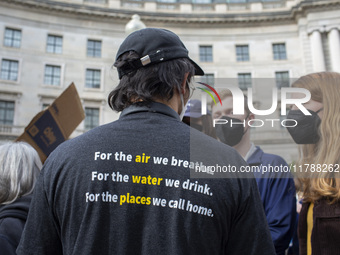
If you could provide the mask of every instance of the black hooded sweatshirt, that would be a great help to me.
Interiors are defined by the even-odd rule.
[[[0,248],[1,254],[11,255],[16,253],[16,249],[20,241],[21,235],[24,228],[28,213],[32,195],[28,195],[18,199],[12,203],[4,205],[0,205]]]

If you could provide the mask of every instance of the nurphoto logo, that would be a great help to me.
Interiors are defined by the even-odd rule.
[[[273,114],[277,109],[279,102],[280,104],[280,112],[281,116],[287,116],[287,105],[294,105],[306,116],[312,115],[304,106],[303,104],[308,102],[311,98],[311,92],[304,88],[286,87],[281,88],[280,93],[277,88],[272,88],[271,105],[269,109],[264,109],[260,110],[255,108],[253,96],[253,88],[247,88],[246,92],[242,91],[239,87],[231,86],[223,86],[222,90],[230,90],[233,100],[233,115],[245,115],[245,104],[246,102],[250,113],[260,116],[267,116]],[[203,82],[196,82],[206,87],[196,87],[205,93],[201,93],[201,100],[202,104],[201,111],[202,116],[207,114],[207,101],[206,94],[210,96],[215,105],[217,104],[216,99],[217,98],[222,106],[221,97],[213,87]],[[294,127],[298,124],[296,120],[290,119],[278,119],[272,118],[268,119],[253,119],[248,121],[248,125],[252,127],[263,127],[265,122],[271,122],[271,126],[274,127],[274,122],[279,122],[284,127]],[[224,124],[228,124],[228,120],[224,119],[213,119],[213,126]],[[288,95],[294,93],[301,94],[301,98],[289,98]],[[245,120],[241,123],[237,122],[237,123],[230,121],[230,125],[239,125],[241,124],[245,126]],[[278,95],[280,95],[280,100],[278,100]]]

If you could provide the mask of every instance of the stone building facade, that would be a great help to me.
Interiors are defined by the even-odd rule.
[[[265,109],[271,106],[271,90],[277,87],[279,95],[282,87],[289,86],[291,80],[305,74],[318,71],[333,71],[340,72],[340,0],[182,0],[159,0],[155,1],[127,0],[26,0],[0,0],[0,135],[2,141],[15,139],[35,114],[52,102],[71,82],[75,82],[86,113],[86,119],[79,126],[72,136],[76,136],[96,126],[110,122],[118,118],[119,114],[112,111],[107,104],[107,95],[118,83],[117,73],[112,67],[117,49],[126,36],[125,29],[133,14],[138,14],[147,27],[157,27],[169,29],[178,34],[187,47],[192,58],[205,70],[206,74],[202,79],[218,88],[233,80],[243,89],[252,88],[258,107]],[[285,129],[279,126],[251,130],[254,143],[261,145],[264,149],[281,155],[289,161],[296,159],[296,148]],[[278,106],[277,112],[271,117],[281,119]]]

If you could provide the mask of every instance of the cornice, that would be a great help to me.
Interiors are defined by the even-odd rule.
[[[87,18],[115,20],[120,20],[123,22],[130,20],[133,14],[139,14],[142,18],[144,22],[163,22],[201,24],[246,24],[278,22],[294,22],[298,16],[304,16],[308,13],[314,11],[332,10],[340,6],[340,0],[320,0],[316,1],[310,0],[305,0],[294,6],[289,10],[270,11],[266,10],[261,12],[247,12],[241,13],[241,12],[215,13],[210,12],[204,13],[196,13],[160,12],[150,12],[136,9],[132,10],[123,9],[116,9],[105,7],[62,2],[50,0],[0,0],[0,5],[16,8],[29,9],[33,11],[39,11],[52,12],[59,15],[79,15]]]
[[[20,98],[22,96],[22,92],[21,91],[5,90],[0,90],[0,94],[3,94],[13,96]]]

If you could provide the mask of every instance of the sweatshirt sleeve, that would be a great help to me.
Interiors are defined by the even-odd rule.
[[[31,203],[27,221],[22,235],[20,243],[17,249],[17,255],[38,255],[43,254],[56,255],[63,254],[62,247],[58,232],[56,226],[57,222],[49,205],[47,198],[46,191],[44,187],[44,180],[46,171],[46,168],[42,170],[40,175],[34,191],[33,198]]]
[[[232,226],[229,235],[226,254],[230,255],[234,254],[237,255],[241,254],[254,255],[272,255],[276,253],[272,242],[265,215],[263,209],[261,200],[255,179],[240,179],[242,195],[243,199],[232,221]]]

